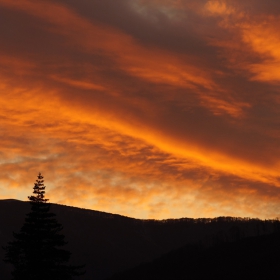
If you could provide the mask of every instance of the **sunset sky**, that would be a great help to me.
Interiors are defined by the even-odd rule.
[[[280,0],[274,0],[47,0],[0,0],[0,159],[1,163],[0,182],[0,199],[12,198],[27,201],[39,171],[45,176],[46,195],[50,202],[115,213],[138,218],[166,218],[232,216],[270,218],[280,216]]]

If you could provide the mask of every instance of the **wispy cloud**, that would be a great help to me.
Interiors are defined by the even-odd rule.
[[[163,218],[171,217],[232,215],[274,217],[279,214],[280,158],[279,138],[280,116],[279,80],[278,67],[280,59],[278,44],[280,40],[278,28],[280,6],[276,0],[216,1],[199,0],[161,1],[152,0],[88,1],[35,1],[28,0],[14,1],[0,0],[0,97],[0,161],[1,165],[0,196],[24,199],[30,194],[36,174],[40,171],[46,176],[47,193],[51,201],[138,217]]]

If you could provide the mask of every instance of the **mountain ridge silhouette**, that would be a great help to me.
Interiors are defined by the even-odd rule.
[[[220,239],[233,239],[238,237],[259,235],[273,232],[274,226],[273,221],[263,221],[256,219],[226,217],[193,219],[188,218],[161,220],[142,220],[104,212],[51,203],[51,212],[55,213],[57,219],[64,227],[63,232],[68,242],[66,246],[71,253],[70,263],[77,264],[86,263],[86,274],[78,279],[92,279],[101,280],[110,277],[114,274],[131,268],[145,262],[151,261],[170,251],[181,247],[187,244],[192,244],[198,242],[208,246]],[[25,216],[30,210],[30,203],[12,199],[0,200],[0,229],[1,247],[6,245],[8,241],[12,240],[12,232],[18,232],[23,224]],[[3,279],[10,279],[10,266],[0,261],[0,274],[4,276]],[[0,259],[4,258],[4,251],[0,249]]]

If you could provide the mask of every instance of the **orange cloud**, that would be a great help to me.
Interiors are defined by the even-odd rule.
[[[260,23],[243,27],[243,39],[247,44],[251,46],[252,50],[263,58],[263,61],[260,63],[252,63],[249,67],[249,69],[254,75],[253,79],[266,82],[279,82],[279,73],[278,69],[280,64],[280,54],[278,46],[280,42],[280,38],[277,27],[279,19],[277,18],[272,18],[268,20],[265,18],[265,22],[260,24]]]
[[[276,67],[278,60],[276,27],[271,28],[275,18],[262,16],[262,21],[256,24],[259,15],[251,18],[240,3],[233,4],[228,1],[138,1],[137,8],[123,0],[122,19],[110,7],[101,12],[104,2],[92,1],[90,10],[81,3],[56,3],[52,1],[10,1],[0,0],[0,4],[6,12],[0,18],[14,32],[13,36],[1,28],[0,61],[0,127],[2,135],[0,139],[1,171],[0,182],[2,199],[10,196],[25,199],[30,193],[36,174],[40,171],[45,175],[49,198],[55,202],[146,218],[161,218],[186,216],[249,215],[272,217],[278,213],[279,187],[279,103],[275,102],[279,94],[275,86],[277,79]],[[100,13],[95,14],[96,7],[100,7]],[[260,36],[265,33],[267,41]],[[262,210],[257,206],[261,200]]]
[[[226,53],[228,58],[237,67],[241,67],[251,72],[253,75],[252,79],[264,82],[276,82],[280,79],[277,70],[279,63],[279,43],[278,24],[279,20],[278,16],[261,14],[255,15],[250,15],[237,5],[228,1],[218,1],[208,1],[205,5],[205,9],[209,12],[211,16],[219,16],[221,19],[219,23],[221,27],[226,29],[232,33],[231,41],[227,42],[222,40],[219,42],[213,42],[214,44],[219,45],[225,48],[225,50],[235,50],[233,54]],[[255,55],[259,57],[260,62],[251,62],[248,57]],[[244,54],[247,55],[247,61],[243,58]],[[233,59],[233,55],[235,52],[235,59]]]

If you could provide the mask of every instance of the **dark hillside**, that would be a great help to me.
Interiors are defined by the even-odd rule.
[[[231,241],[235,240],[248,236],[260,235],[274,231],[275,221],[263,221],[255,219],[245,219],[226,217],[221,217],[213,219],[189,219],[189,218],[165,220],[160,221],[152,220],[143,220],[135,219],[113,214],[67,206],[52,204],[51,211],[57,214],[57,219],[64,227],[64,233],[69,244],[67,249],[72,252],[71,260],[73,264],[86,264],[87,273],[78,279],[103,279],[112,275],[117,272],[125,270],[144,262],[150,261],[170,251],[189,243],[199,242],[207,247],[214,243],[218,243],[224,240]],[[0,234],[1,246],[6,245],[8,241],[12,239],[12,232],[18,232],[23,224],[26,213],[30,211],[30,207],[29,203],[15,200],[0,200]],[[10,279],[10,267],[0,261],[0,271],[1,279]],[[2,261],[4,252],[0,249],[0,258]]]
[[[261,280],[268,279],[280,279],[280,271],[279,267],[280,259],[280,237],[279,233],[275,233],[269,235],[249,237],[238,241],[218,244],[212,247],[204,248],[198,245],[188,245],[167,254],[149,263],[143,264],[131,270],[116,275],[108,280],[175,280],[198,280],[215,279],[219,280],[251,279],[257,279]]]

